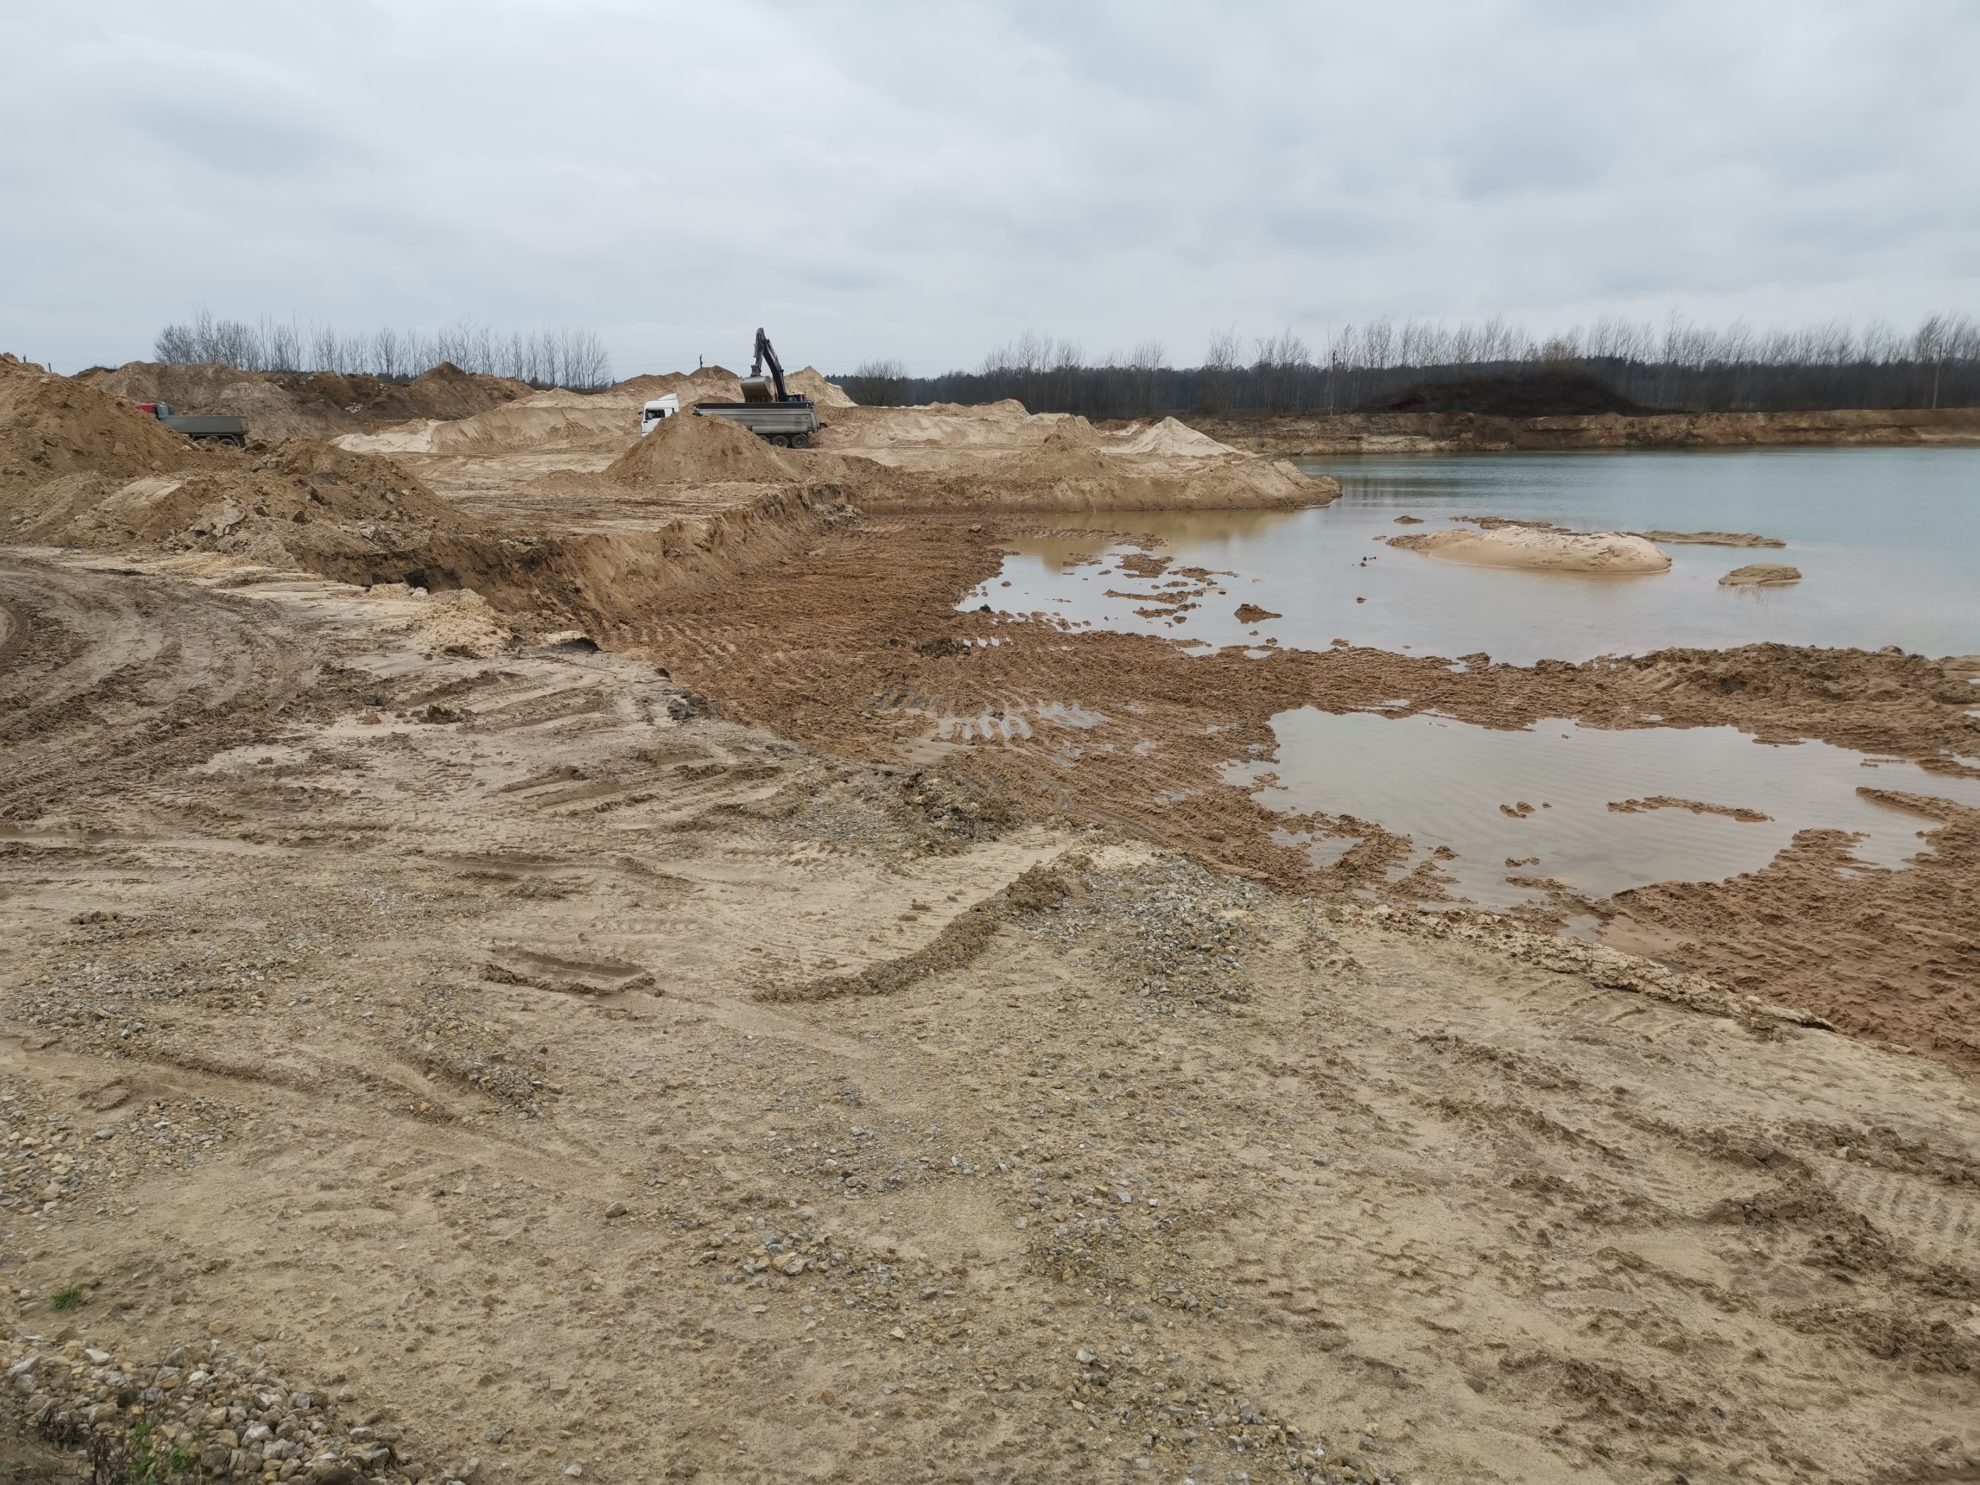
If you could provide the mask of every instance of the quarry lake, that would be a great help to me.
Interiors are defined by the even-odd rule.
[[[999,574],[963,599],[963,607],[1046,614],[1080,626],[1149,632],[1210,645],[1249,643],[1324,649],[1332,640],[1451,657],[1480,652],[1513,664],[1680,647],[1722,648],[1764,641],[1873,649],[1888,645],[1936,656],[1980,651],[1980,449],[1890,448],[1327,457],[1300,467],[1339,478],[1344,492],[1333,505],[1295,512],[1093,512],[1052,518],[1064,533],[1016,538]],[[1435,531],[1476,516],[1547,522],[1578,531],[1746,532],[1782,542],[1765,550],[1660,542],[1673,561],[1666,573],[1599,576],[1464,566],[1385,545],[1391,535]],[[1152,579],[1120,566],[1141,548],[1081,538],[1076,529],[1154,536],[1171,559],[1169,573]],[[1756,560],[1793,565],[1804,578],[1788,587],[1720,587],[1721,576]],[[1196,605],[1179,613],[1143,612],[1183,587],[1173,574],[1190,567],[1215,573]],[[1279,616],[1248,622],[1234,615],[1246,603]]]

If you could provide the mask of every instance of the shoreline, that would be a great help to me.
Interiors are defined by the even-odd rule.
[[[1744,448],[1896,446],[1980,447],[1980,408],[1949,409],[1852,409],[1783,413],[1659,413],[1515,418],[1466,413],[1332,413],[1234,416],[1180,415],[1191,427],[1230,446],[1274,457],[1317,457],[1358,454],[1443,453],[1572,450],[1662,450]]]

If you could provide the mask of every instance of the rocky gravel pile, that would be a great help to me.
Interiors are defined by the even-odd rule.
[[[73,1204],[94,1202],[98,1215],[109,1214],[110,1188],[119,1180],[161,1169],[181,1169],[223,1156],[236,1112],[215,1101],[198,1098],[174,1102],[154,1100],[133,1106],[121,1084],[106,1085],[93,1100],[100,1112],[79,1118],[47,1108],[31,1097],[17,1079],[0,1083],[0,1211],[48,1219]]]
[[[473,1482],[480,1462],[470,1458],[444,1471],[418,1470],[403,1456],[401,1427],[385,1413],[354,1413],[348,1387],[330,1393],[301,1387],[275,1374],[256,1354],[241,1356],[216,1341],[175,1347],[156,1360],[140,1359],[81,1340],[12,1333],[0,1335],[6,1357],[5,1388],[12,1409],[49,1440],[64,1447],[87,1448],[132,1479],[156,1483],[215,1480],[305,1481],[317,1485],[358,1485],[362,1482]]]
[[[1240,879],[1214,874],[1186,857],[1167,856],[1144,865],[1089,873],[1063,906],[1035,917],[1032,927],[1083,955],[1112,978],[1160,1006],[1249,1000],[1254,988],[1242,962],[1243,952],[1256,940],[1250,917],[1263,898],[1259,888]]]

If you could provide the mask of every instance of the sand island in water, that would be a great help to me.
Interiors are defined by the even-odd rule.
[[[1474,566],[1613,575],[1663,572],[1671,566],[1671,558],[1653,543],[1640,536],[1610,532],[1586,533],[1565,531],[1544,527],[1506,524],[1482,530],[1454,529],[1389,537],[1389,545],[1419,551],[1444,560]]]

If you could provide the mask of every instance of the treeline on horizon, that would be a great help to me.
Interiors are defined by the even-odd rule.
[[[1859,329],[1846,321],[1796,329],[1756,330],[1740,320],[1722,329],[1694,324],[1673,313],[1664,326],[1612,317],[1543,338],[1495,317],[1480,324],[1380,320],[1341,327],[1317,351],[1293,331],[1246,339],[1230,328],[1212,334],[1202,365],[1172,367],[1157,341],[1089,363],[1078,343],[1028,331],[986,356],[980,370],[910,378],[894,360],[870,361],[840,381],[857,402],[879,405],[935,402],[978,403],[1014,397],[1034,412],[1067,412],[1095,418],[1145,417],[1167,413],[1278,414],[1379,410],[1413,389],[1486,379],[1591,378],[1644,411],[1802,411],[1841,408],[1927,408],[1980,406],[1980,322],[1965,314],[1933,314],[1907,334],[1879,321]]]
[[[611,361],[595,332],[563,328],[504,332],[461,321],[431,332],[387,327],[369,332],[344,332],[331,325],[277,321],[265,315],[254,322],[217,318],[202,306],[188,322],[167,325],[155,340],[154,359],[167,364],[219,363],[243,371],[283,373],[327,372],[404,382],[445,362],[465,371],[512,378],[540,388],[599,389],[613,384]]]

